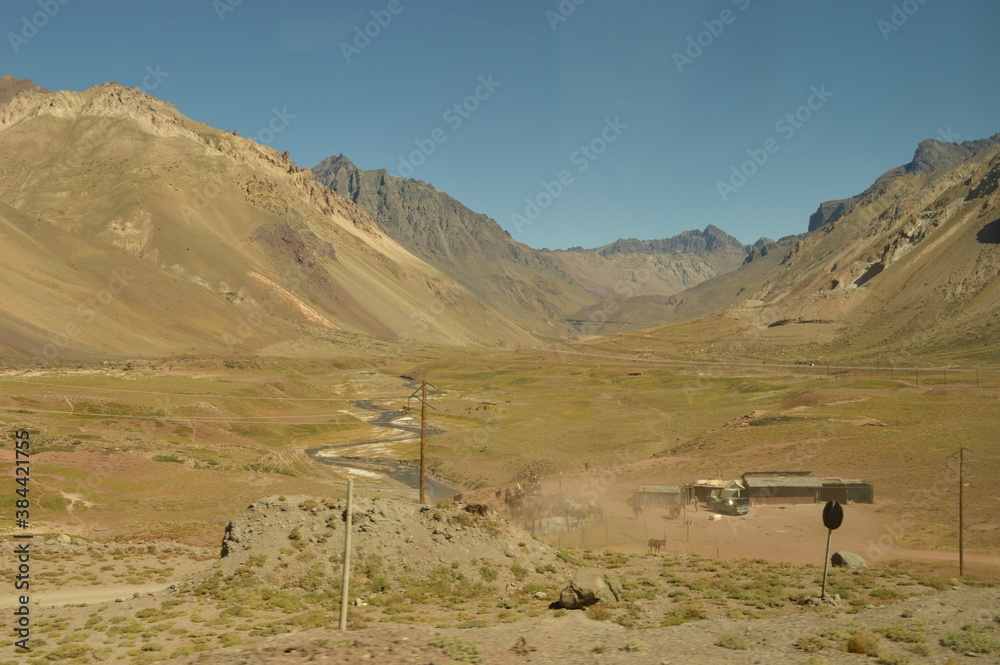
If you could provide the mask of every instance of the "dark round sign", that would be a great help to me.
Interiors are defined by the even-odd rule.
[[[823,522],[826,527],[831,530],[837,529],[843,523],[843,507],[836,501],[828,501],[823,510]]]

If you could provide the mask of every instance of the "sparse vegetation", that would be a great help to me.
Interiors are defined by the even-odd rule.
[[[480,646],[469,640],[460,637],[452,636],[442,636],[429,641],[430,645],[440,648],[448,657],[460,662],[475,664],[484,662],[485,658],[485,654]]]

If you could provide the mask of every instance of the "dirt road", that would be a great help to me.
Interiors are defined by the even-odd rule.
[[[55,591],[45,591],[37,593],[30,593],[31,605],[38,607],[51,607],[73,605],[84,605],[97,604],[122,599],[129,598],[138,593],[143,595],[158,592],[169,588],[168,584],[126,585],[106,585],[59,589]],[[0,597],[0,610],[17,606],[17,599],[13,596]]]

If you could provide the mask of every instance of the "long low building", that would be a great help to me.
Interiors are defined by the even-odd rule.
[[[748,473],[743,476],[745,486],[751,503],[767,504],[789,504],[822,502],[834,500],[844,503],[873,503],[873,486],[866,481],[835,478],[814,477],[805,472],[785,473]]]

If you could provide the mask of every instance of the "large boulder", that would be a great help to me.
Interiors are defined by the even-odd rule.
[[[868,568],[866,561],[859,555],[855,553],[843,551],[838,551],[833,554],[831,558],[831,562],[834,567],[859,568]]]
[[[581,609],[599,602],[612,603],[619,601],[623,593],[621,580],[615,574],[594,568],[581,568],[570,585],[563,590],[560,597],[559,606],[566,609]]]

